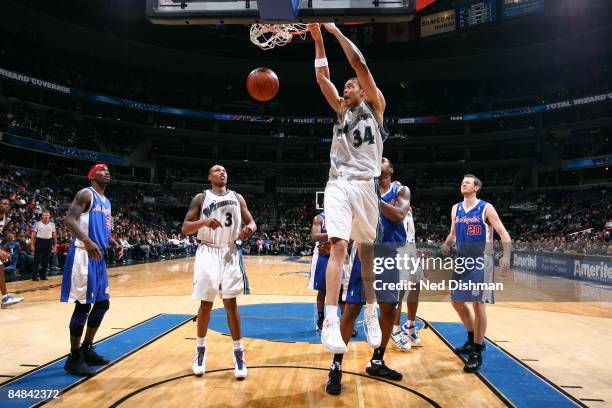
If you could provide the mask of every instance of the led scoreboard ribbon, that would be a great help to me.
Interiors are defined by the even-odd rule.
[[[464,29],[483,24],[494,22],[496,18],[496,7],[495,0],[486,0],[480,2],[460,7],[457,10],[459,25],[459,29]]]

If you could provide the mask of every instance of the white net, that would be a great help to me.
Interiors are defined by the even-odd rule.
[[[306,24],[298,23],[294,23],[292,24],[252,24],[250,31],[250,38],[253,43],[262,49],[266,50],[274,48],[276,46],[283,46],[291,42],[294,35],[297,35],[304,40],[308,31]]]

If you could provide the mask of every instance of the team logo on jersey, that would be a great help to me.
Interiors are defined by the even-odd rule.
[[[236,206],[238,205],[237,201],[231,200],[224,200],[222,201],[214,202],[209,205],[209,206],[202,210],[202,213],[207,217],[209,217],[212,212],[220,208],[227,206]]]
[[[91,211],[94,212],[101,212],[106,215],[111,215],[111,209],[104,207],[103,208],[100,204],[96,204],[92,209]]]
[[[481,218],[476,216],[472,217],[462,216],[464,217],[457,217],[455,222],[458,223],[463,223],[467,224],[474,223],[481,223]]]

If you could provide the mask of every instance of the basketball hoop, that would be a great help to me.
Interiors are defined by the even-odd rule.
[[[303,41],[305,38],[308,31],[307,24],[298,23],[286,24],[261,24],[257,23],[252,25],[250,31],[250,38],[253,43],[264,50],[272,49],[276,46],[283,46],[289,43],[295,35],[299,36]]]

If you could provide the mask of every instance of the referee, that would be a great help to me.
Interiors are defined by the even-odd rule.
[[[41,216],[41,220],[36,223],[32,232],[31,242],[32,250],[34,253],[34,263],[32,275],[32,280],[37,281],[39,280],[38,274],[41,280],[47,280],[47,271],[51,254],[56,250],[57,242],[56,228],[54,223],[50,221],[50,214],[48,211],[44,211]]]

